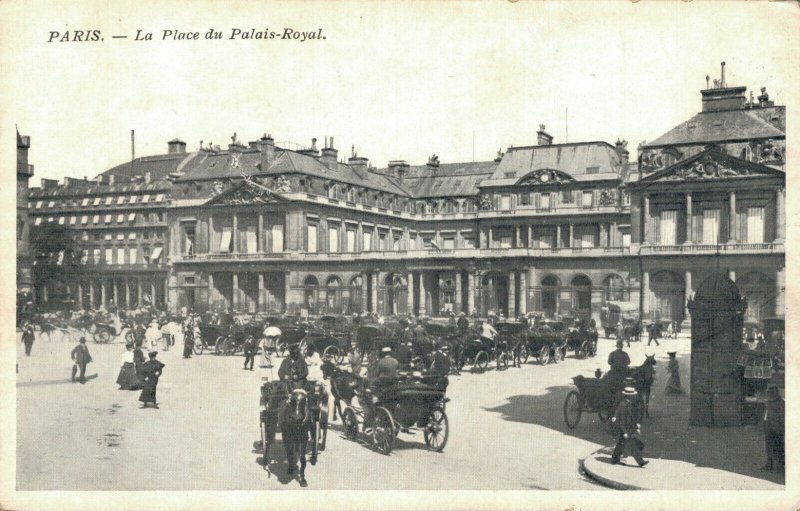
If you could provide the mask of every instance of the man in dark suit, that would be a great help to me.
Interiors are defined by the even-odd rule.
[[[617,407],[611,420],[612,431],[617,440],[612,456],[612,464],[618,464],[624,452],[632,456],[641,468],[648,463],[642,456],[644,445],[640,437],[641,430],[639,422],[640,413],[638,409],[639,403],[638,394],[634,387],[624,387],[622,392],[623,398]]]
[[[433,360],[430,367],[429,374],[447,377],[450,370],[449,346],[446,344],[442,344],[439,348],[433,355]]]
[[[258,348],[258,343],[252,335],[248,335],[248,336],[244,343],[243,349],[245,358],[244,365],[243,369],[247,370],[249,365],[249,370],[253,371],[254,361]]]
[[[81,337],[77,346],[71,351],[71,357],[74,362],[72,370],[72,382],[76,382],[76,374],[79,368],[80,370],[79,381],[82,385],[86,382],[85,375],[86,367],[88,363],[92,362],[92,358],[86,345],[86,341],[85,337]]]
[[[25,346],[25,352],[26,356],[30,356],[31,352],[32,346],[35,340],[35,336],[33,327],[30,323],[26,323],[23,327],[22,332],[22,342]]]

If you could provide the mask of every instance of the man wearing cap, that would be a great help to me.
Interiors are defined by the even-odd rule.
[[[446,344],[441,344],[439,348],[433,355],[433,360],[429,369],[430,374],[446,377],[449,373],[451,368],[449,354],[449,346]]]
[[[612,431],[617,440],[611,459],[612,464],[617,464],[624,452],[632,456],[640,467],[644,467],[648,462],[642,456],[643,443],[640,438],[639,409],[638,393],[633,386],[626,386],[622,392],[623,398],[617,407],[611,421]]]
[[[300,348],[298,344],[292,344],[289,349],[289,357],[283,360],[279,369],[278,373],[280,381],[287,381],[292,384],[292,388],[301,388],[308,375],[308,368],[301,354]]]
[[[71,357],[74,362],[72,370],[72,382],[76,382],[76,374],[79,368],[80,369],[79,382],[82,384],[86,383],[85,374],[87,364],[92,362],[92,358],[86,345],[86,341],[85,337],[81,337],[77,346],[71,351]]]
[[[379,379],[393,380],[397,378],[399,363],[392,355],[392,348],[387,346],[382,349],[383,357],[377,362],[375,370],[375,377]]]
[[[627,353],[623,350],[623,342],[619,339],[616,343],[616,349],[609,354],[608,361],[610,368],[609,372],[607,374],[607,378],[614,384],[616,389],[620,389],[618,385],[622,383],[627,373],[627,370],[630,364],[630,358]]]
[[[158,408],[156,397],[156,390],[159,378],[163,370],[164,364],[156,359],[157,353],[155,350],[148,353],[149,360],[142,365],[141,373],[143,378],[142,385],[142,390],[138,400],[143,403],[143,407],[147,407],[148,403],[152,401],[154,408]]]

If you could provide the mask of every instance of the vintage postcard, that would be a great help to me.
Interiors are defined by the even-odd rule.
[[[800,92],[800,10],[796,2],[371,2],[199,1],[50,3],[11,0],[0,3],[0,136],[7,187],[3,187],[4,280],[0,508],[5,509],[590,509],[711,508],[784,509],[797,508],[796,407],[797,356],[791,318],[795,273],[788,257],[795,238],[793,187]]]

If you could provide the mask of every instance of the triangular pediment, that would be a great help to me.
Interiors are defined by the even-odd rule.
[[[222,191],[214,196],[206,202],[206,205],[215,206],[242,205],[257,205],[289,202],[286,198],[276,191],[269,188],[249,178],[245,179],[228,190]]]
[[[679,162],[667,168],[642,178],[640,182],[685,182],[733,180],[758,177],[785,177],[785,173],[779,170],[732,156],[716,148],[709,148],[694,156]]]
[[[537,186],[554,185],[575,182],[574,178],[565,172],[554,169],[538,169],[524,175],[517,181],[516,185],[525,186]]]

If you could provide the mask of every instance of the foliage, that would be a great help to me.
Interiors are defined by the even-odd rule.
[[[68,276],[74,273],[78,268],[80,261],[80,249],[74,237],[74,232],[66,226],[53,223],[46,223],[41,225],[32,227],[30,238],[30,251],[33,257],[33,280],[39,282],[49,282],[54,283],[65,282]]]

